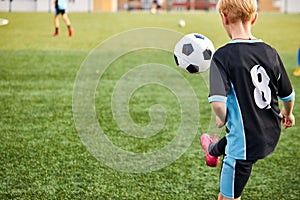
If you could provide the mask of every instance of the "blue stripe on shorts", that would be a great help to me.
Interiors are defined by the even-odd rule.
[[[236,160],[230,157],[226,156],[225,155],[223,162],[223,163],[220,180],[220,191],[223,196],[227,198],[234,198],[234,188],[235,170]]]

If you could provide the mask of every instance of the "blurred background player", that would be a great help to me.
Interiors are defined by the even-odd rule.
[[[159,2],[157,1],[159,0],[153,0],[152,3],[151,13],[155,14],[156,13],[160,10],[161,6]]]
[[[54,16],[54,21],[55,31],[53,35],[54,36],[58,36],[59,34],[59,14],[63,15],[62,16],[62,18],[67,26],[68,30],[68,33],[70,37],[73,35],[73,30],[71,26],[71,23],[66,12],[66,1],[64,0],[53,0],[53,3],[55,7]]]
[[[298,50],[298,55],[297,59],[298,67],[297,68],[293,73],[294,76],[300,76],[300,44]]]

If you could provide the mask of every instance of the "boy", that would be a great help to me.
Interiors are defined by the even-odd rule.
[[[73,35],[73,29],[71,27],[71,23],[66,12],[66,4],[65,0],[53,0],[53,3],[55,7],[54,19],[55,31],[53,35],[54,36],[58,36],[59,34],[59,14],[61,14],[64,21],[67,26],[68,30],[68,33],[70,37]]]
[[[159,11],[161,7],[158,1],[159,0],[153,0],[152,3],[151,13],[152,12],[154,14]]]
[[[280,122],[282,121],[285,128],[292,127],[295,123],[295,119],[292,113],[295,94],[280,58],[276,50],[253,36],[251,32],[251,25],[255,23],[257,16],[256,12],[257,8],[256,0],[219,0],[217,8],[221,16],[224,28],[231,40],[228,44],[218,49],[213,56],[210,72],[210,92],[208,100],[211,104],[212,109],[216,115],[216,124],[218,128],[222,127],[226,124],[227,135],[217,142],[217,138],[207,134],[201,135],[201,144],[206,153],[206,161],[209,166],[216,166],[220,155],[224,154],[223,163],[220,175],[220,192],[218,198],[220,200],[233,199],[240,199],[243,190],[250,176],[253,164],[259,159],[261,159],[273,152],[279,139],[281,129]],[[278,96],[283,102],[283,108],[281,112],[278,106]]]

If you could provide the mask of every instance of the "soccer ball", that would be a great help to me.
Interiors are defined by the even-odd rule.
[[[198,33],[192,33],[187,35],[186,35],[181,39],[178,41],[175,47],[174,51],[174,55],[175,61],[177,65],[178,66],[184,70],[189,73],[201,73],[206,71],[210,66],[211,61],[213,54],[215,50],[214,46],[210,39]]]

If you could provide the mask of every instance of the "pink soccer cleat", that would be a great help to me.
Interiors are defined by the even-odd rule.
[[[216,143],[218,140],[216,135],[213,137],[208,134],[203,134],[200,138],[200,143],[202,147],[206,154],[206,164],[211,167],[215,167],[217,166],[219,161],[219,157],[216,157],[209,154],[208,148],[211,143]]]

